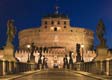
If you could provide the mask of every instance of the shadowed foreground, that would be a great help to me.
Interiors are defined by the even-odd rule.
[[[60,70],[49,70],[47,71],[43,71],[39,72],[29,75],[19,78],[15,79],[12,80],[98,80],[90,77],[89,77],[79,74],[68,71]]]

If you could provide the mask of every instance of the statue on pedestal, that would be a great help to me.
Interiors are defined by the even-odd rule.
[[[104,39],[105,27],[104,23],[103,23],[102,19],[100,19],[98,25],[97,26],[96,33],[98,38],[100,42],[99,46],[97,47],[100,48],[106,48],[106,40]]]
[[[68,58],[66,54],[64,58],[63,59],[63,64],[64,62],[63,67],[64,68],[68,68]]]
[[[8,36],[7,41],[7,45],[12,44],[12,42],[15,36],[16,32],[16,30],[14,24],[14,20],[10,19],[12,20],[8,20],[7,23],[7,38]]]
[[[98,45],[96,50],[97,56],[95,60],[97,61],[101,60],[105,60],[106,59],[108,54],[107,55],[108,50],[106,46],[106,40],[104,39],[105,27],[105,26],[102,20],[100,18],[98,25],[97,26],[96,33],[98,38],[100,42],[100,44]]]
[[[6,46],[4,48],[4,59],[6,60],[15,61],[14,54],[14,48],[12,43],[15,36],[16,30],[14,26],[14,20],[11,19],[7,21],[7,39]]]

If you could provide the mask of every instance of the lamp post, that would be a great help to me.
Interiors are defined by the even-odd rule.
[[[30,62],[30,54],[29,56],[30,52],[31,45],[28,44],[26,47],[28,48],[28,61],[26,62]]]
[[[73,59],[73,57],[74,53],[72,52],[71,54]]]
[[[84,49],[84,45],[83,44],[81,45],[82,51],[82,58],[81,62],[84,62],[83,56],[84,52],[83,47]]]

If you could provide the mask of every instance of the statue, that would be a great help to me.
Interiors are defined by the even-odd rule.
[[[7,21],[7,42],[5,47],[4,45],[4,58],[5,60],[16,61],[14,57],[14,47],[12,43],[15,36],[16,30],[14,24],[14,20],[11,19]]]
[[[66,54],[64,58],[63,59],[63,64],[64,62],[63,67],[64,68],[68,68],[68,61],[67,56]]]
[[[96,51],[97,56],[96,57],[94,60],[97,61],[102,61],[107,59],[108,57],[107,58],[108,54],[108,49],[106,45],[106,41],[104,37],[105,31],[105,26],[102,20],[100,19],[96,29],[96,33],[98,38],[100,42],[101,43],[97,46]],[[102,69],[101,72],[102,74]]]
[[[97,26],[96,33],[98,38],[100,42],[100,45],[97,47],[104,48],[106,47],[106,40],[104,39],[105,27],[104,23],[103,23],[102,19],[100,19],[98,25]]]
[[[9,43],[13,43],[12,42],[15,36],[16,32],[16,30],[14,24],[14,20],[10,19],[12,20],[8,20],[7,25],[7,36],[8,36],[7,40],[7,44]]]

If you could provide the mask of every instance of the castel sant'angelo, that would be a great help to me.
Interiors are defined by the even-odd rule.
[[[67,51],[71,51],[75,52],[76,46],[77,43],[81,45],[83,44],[84,45],[84,49],[88,50],[92,48],[93,47],[94,35],[93,31],[87,29],[74,26],[70,26],[70,20],[67,15],[62,14],[58,14],[54,13],[55,14],[48,15],[43,17],[41,21],[41,26],[38,28],[32,28],[23,30],[19,32],[19,47],[22,48],[26,46],[28,44],[34,43],[39,49],[39,47],[46,48],[54,47],[56,48],[58,47],[63,48]]]
[[[64,14],[59,14],[57,9],[55,13],[44,16],[41,21],[41,26],[36,28],[31,28],[23,30],[19,32],[19,45],[20,49],[25,48],[28,44],[35,43],[33,44],[37,47],[35,48],[41,49],[39,48],[43,49],[47,49],[47,52],[44,52],[43,56],[44,54],[49,60],[47,61],[53,61],[52,59],[60,60],[62,63],[63,57],[66,55],[64,54],[68,54],[71,50],[75,55],[76,53],[76,44],[79,44],[84,46],[83,49],[85,51],[91,50],[93,47],[94,35],[93,31],[87,29],[74,26],[70,26],[70,20],[68,16]],[[49,62],[49,64],[51,63],[55,63],[53,62]]]

